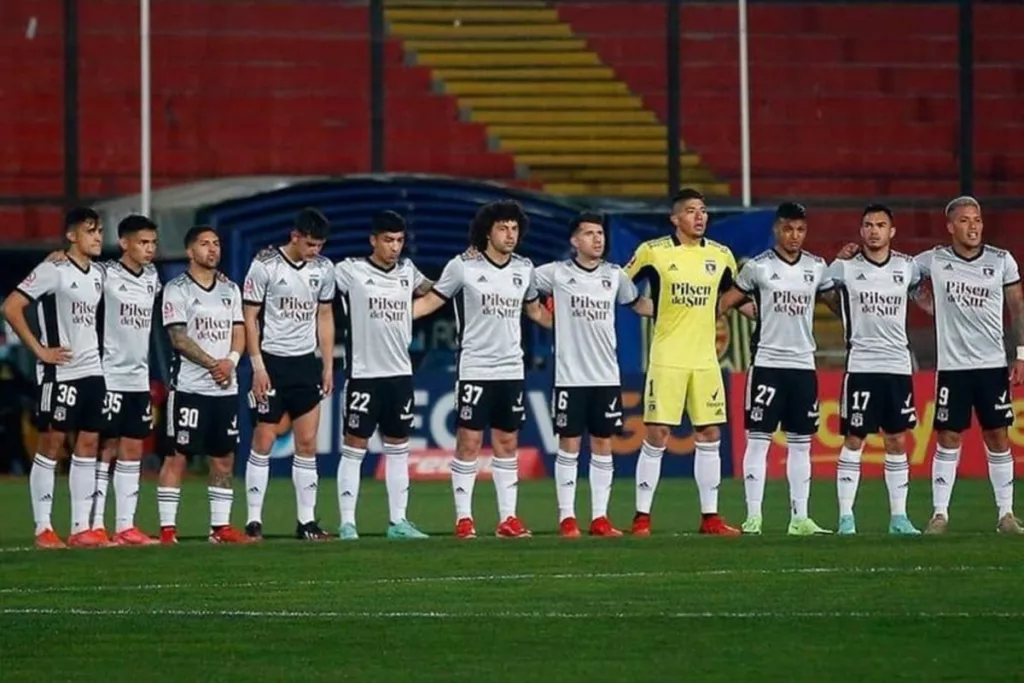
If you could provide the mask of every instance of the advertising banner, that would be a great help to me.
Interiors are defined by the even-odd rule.
[[[843,441],[840,431],[840,408],[842,373],[837,371],[818,372],[820,423],[819,429],[812,441],[812,464],[814,479],[835,477],[835,466]],[[911,478],[929,478],[936,437],[931,425],[935,416],[934,371],[923,371],[914,374],[914,391],[918,422],[917,427],[907,435],[907,452],[911,467]],[[733,439],[733,472],[742,477],[742,461],[746,440],[743,425],[745,374],[737,373],[731,376],[730,399],[730,420]],[[963,436],[963,443],[958,474],[967,477],[988,477],[986,456],[980,430],[976,423]],[[1017,419],[1009,434],[1012,448],[1017,456],[1018,473],[1024,470],[1024,422],[1020,418],[1024,412],[1024,389],[1018,387],[1013,390],[1013,404]],[[875,434],[867,439],[862,458],[862,477],[883,478],[884,450],[881,437]],[[768,461],[768,478],[785,479],[785,437],[777,431]]]

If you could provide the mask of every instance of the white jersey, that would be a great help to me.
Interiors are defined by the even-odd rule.
[[[64,382],[86,377],[103,375],[97,328],[97,309],[102,297],[103,287],[103,271],[92,263],[84,270],[69,258],[58,262],[43,261],[17,286],[17,290],[36,303],[40,332],[40,343],[45,347],[55,348],[64,347],[71,350],[72,359],[64,365],[54,366],[37,362],[37,381],[41,384],[45,382]]]
[[[747,261],[740,270],[734,283],[737,288],[754,298],[757,308],[757,323],[752,338],[753,365],[759,367],[803,369],[815,369],[816,342],[813,333],[814,312],[817,294],[831,289],[835,286],[825,275],[827,265],[824,259],[803,251],[794,263],[783,260],[775,250],[771,249]]]
[[[846,370],[851,373],[882,373],[908,375],[913,371],[906,325],[909,296],[922,280],[921,271],[910,256],[897,252],[891,252],[885,262],[875,263],[860,253],[850,259],[838,259],[829,266],[827,275],[839,288],[841,299],[841,310],[848,350]]]
[[[510,260],[503,265],[496,265],[482,254],[473,257],[457,256],[449,261],[433,290],[445,299],[455,299],[455,311],[459,337],[458,366],[458,379],[463,381],[500,380],[520,380],[524,378],[524,355],[522,347],[522,311],[524,303],[536,300],[538,295],[534,283],[534,268],[529,259],[513,254]]]
[[[931,278],[932,283],[937,344],[937,370],[967,370],[1007,366],[1003,321],[1004,287],[1018,283],[1020,279],[1018,264],[1008,251],[984,244],[980,254],[972,259],[965,259],[957,254],[948,246],[936,247],[918,255],[915,259],[923,277]]]
[[[263,324],[260,343],[261,351],[275,356],[296,357],[313,353],[317,347],[317,316],[319,303],[331,303],[335,295],[335,283],[332,263],[327,258],[319,256],[309,262],[294,263],[278,247],[261,250],[252,262],[244,283],[244,303],[263,307]]]
[[[615,322],[617,305],[630,305],[640,298],[636,287],[619,266],[603,261],[589,270],[573,259],[542,265],[535,270],[535,286],[540,293],[553,295],[555,316],[555,387],[619,386],[620,382]]]
[[[152,264],[146,265],[138,274],[119,261],[108,261],[100,264],[105,276],[103,296],[103,352],[102,363],[107,389],[116,392],[149,392],[149,351],[155,299],[161,287],[157,270]]]
[[[348,316],[348,327],[346,363],[348,376],[355,379],[410,376],[412,371],[409,349],[412,339],[412,324],[411,305],[414,292],[426,279],[410,260],[402,258],[390,269],[382,269],[367,258],[348,258],[335,265],[336,286],[342,297]]]
[[[240,291],[237,285],[218,274],[211,288],[205,288],[198,283],[186,272],[175,278],[165,287],[163,299],[163,326],[186,325],[186,334],[205,352],[217,360],[227,358],[231,351],[234,325],[243,325]],[[232,380],[229,386],[221,387],[214,380],[207,369],[176,353],[171,374],[173,387],[178,391],[209,396],[235,395],[238,391],[236,373],[232,372]]]

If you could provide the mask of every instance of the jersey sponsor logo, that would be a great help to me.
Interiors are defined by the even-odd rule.
[[[901,316],[905,303],[905,296],[901,294],[883,294],[876,292],[865,291],[857,293],[857,304],[859,312],[866,315],[887,316]]]
[[[403,299],[394,299],[382,296],[374,297],[372,296],[367,298],[368,314],[370,319],[388,322],[404,323],[408,320],[408,316],[410,305],[410,301]]]
[[[680,283],[672,283],[670,290],[671,304],[690,307],[703,307],[708,305],[713,290],[711,285],[696,285],[685,282]]]
[[[804,316],[813,304],[813,295],[809,293],[792,292],[787,290],[785,291],[773,291],[770,303],[772,312],[785,315],[796,316]]]
[[[208,341],[213,343],[226,341],[230,341],[232,330],[232,321],[228,319],[223,319],[207,315],[199,315],[194,318],[194,324],[195,330],[194,339],[198,342],[203,342]]]
[[[96,316],[97,305],[81,301],[72,301],[71,306],[72,323],[75,325],[88,326],[95,326]]]
[[[176,313],[175,307],[171,301],[164,300],[163,309],[163,315],[166,317],[173,317]]]
[[[490,316],[505,319],[514,318],[518,319],[521,315],[522,301],[520,297],[516,296],[504,296],[494,293],[486,293],[481,295],[481,314],[485,316]]]
[[[251,278],[246,278],[243,285],[243,291],[246,298],[253,299],[256,295],[256,289],[255,284]]]
[[[151,328],[152,316],[152,311],[151,307],[139,304],[123,302],[118,305],[118,318],[120,326],[140,330],[148,330]]]
[[[29,286],[35,281],[37,276],[35,271],[31,271],[24,279],[21,284],[23,286]]]
[[[313,320],[316,310],[316,302],[312,300],[291,296],[283,296],[278,298],[277,304],[277,311],[274,311],[287,319],[297,322],[309,322]]]
[[[966,308],[980,308],[985,306],[987,302],[991,297],[991,291],[989,287],[954,281],[946,282],[944,292],[948,303],[960,306]]]
[[[609,320],[614,312],[612,301],[595,299],[585,295],[570,295],[570,317],[597,322]]]

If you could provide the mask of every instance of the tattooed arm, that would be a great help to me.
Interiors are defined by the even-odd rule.
[[[212,369],[216,364],[216,360],[200,348],[196,342],[187,336],[187,330],[185,324],[175,324],[167,328],[172,347],[183,356],[193,362],[207,369]]]
[[[842,317],[840,307],[839,294],[837,289],[832,289],[827,291],[820,293],[818,297],[820,301],[824,303],[833,314],[837,317]]]
[[[1015,347],[1013,354],[1013,361],[1011,365],[1011,381],[1015,384],[1024,383],[1024,294],[1020,282],[1016,282],[1004,287],[1004,292],[1006,304],[1009,311],[1012,328],[1011,338]]]

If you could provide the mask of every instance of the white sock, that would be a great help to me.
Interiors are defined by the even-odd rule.
[[[889,496],[890,506],[890,515],[895,516],[906,516],[906,507],[909,488],[909,462],[906,454],[890,454],[886,453],[884,463],[884,477]]]
[[[844,446],[840,452],[837,467],[837,492],[840,517],[853,515],[853,509],[859,485],[861,470],[862,448],[858,450],[851,450]]]
[[[762,505],[766,479],[767,461],[773,435],[757,432],[748,432],[743,462],[744,472],[744,484],[748,518],[762,516]]]
[[[355,524],[356,519],[355,514],[359,493],[361,477],[361,466],[367,450],[344,445],[342,449],[342,454],[337,476],[337,491],[342,524]]]
[[[115,532],[122,532],[135,526],[134,519],[138,502],[141,467],[141,461],[126,461],[118,459],[115,464],[113,480],[115,496]]]
[[[1013,513],[1014,495],[1014,463],[1012,454],[1009,450],[999,453],[990,451],[986,446],[989,476],[992,485],[1000,519],[1005,515]]]
[[[71,533],[74,534],[89,530],[90,526],[90,519],[96,487],[96,458],[87,458],[73,455],[71,463],[69,478],[69,486],[71,501]]]
[[[499,521],[503,521],[509,517],[516,516],[518,484],[518,459],[515,455],[511,457],[503,458],[495,456],[492,460],[493,474],[493,481],[496,491]]]
[[[34,521],[36,526],[35,531],[36,535],[52,528],[51,515],[54,491],[57,462],[40,454],[35,454],[30,474],[30,490]]]
[[[721,477],[720,441],[712,442],[696,442],[694,469],[694,474],[698,489],[702,514],[718,514],[718,493]]]
[[[94,500],[91,512],[91,529],[105,529],[105,512],[107,493],[110,481],[110,463],[97,459],[95,465],[95,485]]]
[[[578,470],[578,453],[569,453],[559,449],[556,455],[555,468],[556,495],[559,514],[559,521],[575,517],[575,501]]]
[[[478,459],[466,461],[453,459],[450,466],[452,477],[452,485],[456,516],[456,521],[466,518],[473,518],[472,508],[473,492],[478,470]]]
[[[948,511],[953,487],[955,483],[960,452],[960,448],[947,449],[937,445],[932,465],[932,491],[934,514],[948,517]]]
[[[644,514],[650,514],[655,493],[660,479],[662,460],[665,447],[657,448],[651,445],[645,440],[641,447],[636,467],[636,490],[635,494],[636,506],[636,512]]]
[[[178,487],[168,487],[160,486],[157,490],[158,510],[160,527],[176,527],[176,517],[181,494],[181,489]]]
[[[787,434],[787,476],[789,487],[791,506],[791,519],[804,519],[808,517],[808,504],[812,474],[810,454],[810,436],[803,435]]]
[[[262,509],[269,482],[269,465],[270,459],[269,455],[263,455],[251,450],[247,463],[245,474],[245,481],[247,508],[247,523],[256,522],[262,523]]]
[[[396,524],[406,520],[409,495],[409,441],[396,444],[385,443],[383,447],[386,460],[385,473],[385,479],[389,510],[389,520],[391,524]]]
[[[210,527],[213,529],[226,526],[230,523],[230,516],[233,499],[233,488],[226,488],[208,486],[208,494],[210,506]]]
[[[608,516],[608,505],[613,482],[614,473],[613,456],[609,454],[607,455],[592,454],[589,469],[589,481],[591,492],[591,498],[592,520]]]
[[[292,479],[296,497],[297,521],[302,524],[314,521],[318,487],[318,474],[316,457],[304,457],[296,454],[293,458],[292,469]]]

